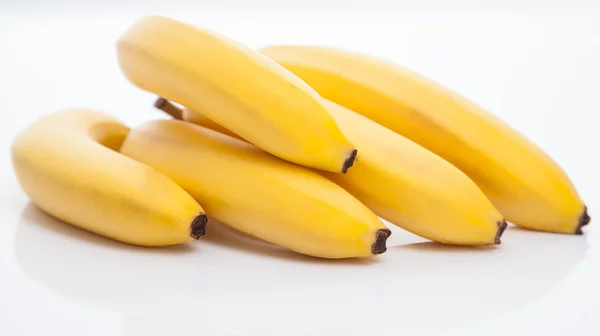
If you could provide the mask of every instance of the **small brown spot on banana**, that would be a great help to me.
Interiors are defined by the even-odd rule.
[[[391,235],[391,231],[388,229],[379,229],[376,233],[376,239],[372,246],[372,252],[375,256],[376,255],[384,253],[387,249],[386,244],[387,238]]]

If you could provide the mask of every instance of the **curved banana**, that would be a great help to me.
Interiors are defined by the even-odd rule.
[[[305,81],[324,97],[355,111],[412,140],[442,157],[460,169],[473,179],[507,220],[519,226],[535,230],[561,233],[582,234],[582,226],[589,223],[590,219],[585,206],[568,176],[553,160],[534,144],[495,116],[438,84],[399,66],[368,56],[331,48],[310,46],[273,46],[260,50],[263,54],[273,59]]]
[[[458,169],[443,159],[411,141],[366,118],[330,101],[323,102],[342,130],[357,147],[360,153],[352,170],[345,174],[339,174],[324,172],[319,172],[344,188],[370,208],[379,216],[400,227],[421,237],[446,244],[467,245],[479,245],[500,244],[501,237],[507,225],[503,218],[474,182]],[[198,124],[232,136],[236,135],[207,118],[185,108],[179,115],[186,121]]]
[[[320,103],[318,94],[294,75],[260,53],[216,33],[167,18],[151,16],[138,21],[120,37],[117,46],[119,65],[130,82],[142,89],[154,93],[198,111],[235,132],[251,143],[280,158],[303,165],[328,171],[344,173],[352,166],[357,150],[346,138]]]
[[[75,109],[61,111],[42,117],[22,131],[13,142],[11,150],[14,170],[21,186],[32,202],[46,212],[70,224],[112,239],[131,244],[146,246],[162,246],[186,243],[197,239],[204,234],[207,218],[199,204],[188,194],[167,177],[144,165],[116,152],[130,130],[117,120],[104,113],[91,110]]]
[[[144,163],[172,178],[202,204],[209,216],[250,235],[306,255],[325,258],[340,258],[363,257],[380,254],[386,251],[386,240],[391,233],[367,207],[339,186],[309,169],[281,160],[247,143],[197,125],[177,120],[154,120],[132,131],[120,149],[122,154]]]

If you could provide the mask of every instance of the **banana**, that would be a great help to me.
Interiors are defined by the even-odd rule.
[[[340,185],[364,203],[379,216],[419,236],[442,243],[461,245],[477,245],[500,244],[502,235],[507,225],[503,217],[474,182],[457,168],[428,150],[365,117],[332,102],[326,102],[329,111],[345,134],[355,143],[361,154],[357,159],[354,168],[346,175],[323,172],[328,178]]]
[[[348,140],[320,103],[319,96],[312,88],[279,65],[258,52],[214,32],[164,17],[150,16],[139,20],[119,38],[117,45],[118,60],[122,71],[127,79],[137,87],[164,97],[172,101],[192,108],[238,134],[251,143],[280,158],[299,164],[328,171],[345,173],[352,165],[357,153],[355,147]]]
[[[342,188],[320,175],[308,169],[279,159],[252,145],[197,125],[177,120],[153,120],[131,131],[120,150],[122,154],[152,167],[173,179],[202,204],[208,215],[238,230],[263,240],[309,256],[334,259],[371,256],[386,252],[386,240],[391,233],[373,212]]]
[[[411,141],[372,121],[337,104],[324,99],[324,104],[342,130],[357,147],[360,153],[352,170],[345,174],[325,172],[320,173],[344,188],[366,205],[379,216],[400,227],[419,236],[441,243],[459,245],[479,245],[500,244],[502,235],[507,225],[504,219],[473,181],[457,168],[433,153]],[[178,114],[183,120],[201,125],[231,136],[237,135],[206,118],[186,108]],[[162,106],[172,106],[163,102]]]
[[[357,112],[406,137],[437,154],[465,172],[482,190],[507,220],[521,227],[535,230],[571,234],[582,234],[582,227],[591,221],[586,208],[571,181],[561,167],[536,145],[494,115],[441,85],[400,66],[369,56],[327,47],[282,45],[263,48],[261,52],[294,73],[326,98]]]
[[[20,185],[31,201],[47,213],[75,226],[118,241],[141,246],[162,246],[188,243],[204,235],[207,218],[201,206],[188,194],[167,177],[148,167],[116,152],[129,132],[129,128],[104,112],[82,109],[69,109],[55,112],[39,119],[23,130],[15,139],[11,147],[13,167]]]

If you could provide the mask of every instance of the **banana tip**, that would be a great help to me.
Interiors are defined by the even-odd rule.
[[[162,109],[162,108],[167,102],[168,101],[164,98],[160,97],[155,101],[154,106],[154,107],[158,109]]]
[[[503,234],[507,227],[507,223],[506,220],[502,220],[502,221],[497,222],[498,229],[496,235],[495,234],[494,244],[498,245],[501,244],[501,238]]]
[[[342,168],[342,173],[346,173],[350,167],[352,167],[356,158],[357,154],[357,149],[354,149],[351,153],[350,155],[345,161]]]
[[[376,233],[376,241],[373,243],[372,248],[372,252],[375,256],[376,255],[384,253],[387,249],[386,244],[387,238],[391,235],[391,231],[388,229],[379,229]]]
[[[579,218],[579,220],[575,233],[579,235],[583,234],[582,227],[589,224],[591,220],[591,218],[588,213],[587,208],[587,206],[585,206],[583,211]]]
[[[205,234],[206,230],[206,226],[208,221],[208,216],[207,218],[206,214],[203,213],[199,215],[192,221],[191,228],[190,236],[195,239],[198,239]]]
[[[182,120],[182,116],[183,112],[180,108],[174,105],[169,101],[162,97],[158,97],[154,104],[154,107],[166,113],[176,120]]]

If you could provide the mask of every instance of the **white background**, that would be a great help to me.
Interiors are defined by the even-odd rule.
[[[0,335],[376,335],[600,335],[600,233],[594,219],[599,210],[598,117],[600,110],[600,7],[592,1],[433,1],[416,2],[350,1],[181,1],[105,1],[94,4],[72,1],[0,1],[0,83],[1,121],[0,286]],[[500,116],[547,151],[568,172],[589,208],[593,219],[584,236],[561,236],[508,228],[500,248],[488,250],[440,247],[395,229],[387,253],[372,261],[320,262],[226,233],[216,224],[203,240],[184,248],[147,250],[121,245],[48,218],[28,202],[13,176],[9,152],[10,141],[20,129],[37,117],[61,108],[86,107],[111,112],[133,127],[148,119],[164,117],[152,108],[154,96],[129,85],[116,64],[115,40],[135,19],[146,14],[162,14],[214,29],[255,48],[278,43],[323,44],[366,52],[395,61],[447,85]]]

